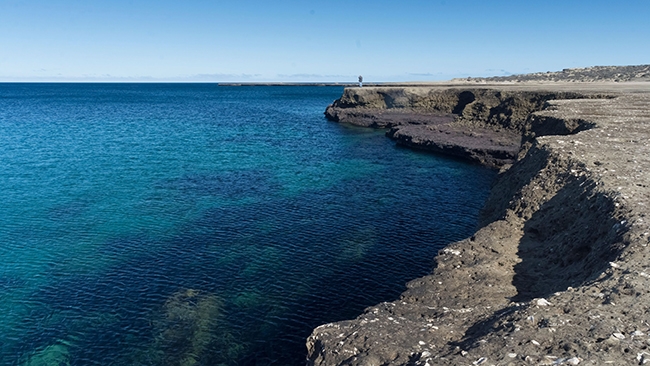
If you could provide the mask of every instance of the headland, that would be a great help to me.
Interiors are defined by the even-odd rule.
[[[309,365],[563,365],[596,364],[639,365],[650,361],[650,182],[650,83],[632,78],[623,83],[610,80],[531,82],[458,81],[444,85],[360,88],[349,88],[327,109],[326,116],[333,121],[387,129],[387,135],[399,144],[455,156],[501,170],[481,215],[478,231],[468,239],[453,243],[438,253],[432,274],[409,282],[399,299],[369,307],[357,319],[322,325],[315,329],[307,341]]]

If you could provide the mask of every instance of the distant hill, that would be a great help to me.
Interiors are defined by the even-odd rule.
[[[573,68],[555,72],[543,72],[495,77],[489,77],[458,79],[454,79],[454,81],[500,82],[604,82],[609,81],[618,82],[641,81],[650,81],[650,65],[638,65],[634,66],[598,66],[583,68]]]

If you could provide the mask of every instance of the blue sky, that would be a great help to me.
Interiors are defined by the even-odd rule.
[[[182,1],[162,0],[0,0],[0,81],[80,81],[84,80],[145,81],[354,81],[360,73],[366,81],[446,80],[455,77],[501,75],[600,65],[650,64],[650,0],[618,1],[536,1],[368,0],[265,0],[186,0]]]

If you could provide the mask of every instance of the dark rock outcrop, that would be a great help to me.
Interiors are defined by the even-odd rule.
[[[492,167],[499,167],[511,163],[516,159],[522,140],[533,133],[545,133],[542,127],[535,125],[529,119],[530,113],[543,109],[547,101],[557,99],[597,98],[603,96],[594,92],[578,92],[509,90],[502,88],[443,88],[429,87],[383,88],[349,88],[345,90],[343,96],[326,108],[325,116],[333,121],[377,128],[390,128],[386,135],[400,144],[411,147],[459,157]],[[573,133],[572,126],[566,126],[564,134]]]
[[[496,131],[492,129],[476,126],[470,127],[450,123],[437,125],[409,125],[394,127],[387,132],[387,136],[397,141],[398,144],[418,149],[426,150],[470,160],[491,167],[499,167],[513,162],[519,152],[521,135],[515,132],[506,130],[502,131]]]
[[[650,184],[650,93],[632,93],[603,87],[604,95],[619,95],[614,98],[545,100],[543,109],[511,120],[525,138],[518,159],[510,168],[501,172],[482,213],[480,229],[472,237],[452,244],[439,252],[433,274],[411,281],[398,300],[371,307],[356,319],[323,325],[315,329],[307,341],[309,365],[562,365],[595,364],[638,365],[650,362],[650,261]]]

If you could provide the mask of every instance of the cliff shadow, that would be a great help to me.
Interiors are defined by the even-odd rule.
[[[526,302],[536,298],[545,298],[556,292],[565,291],[569,286],[578,287],[595,280],[609,267],[609,262],[616,259],[625,245],[624,236],[629,229],[617,215],[615,204],[610,196],[595,189],[597,183],[586,179],[573,179],[557,192],[555,196],[541,206],[524,225],[524,233],[519,242],[517,254],[522,261],[513,267],[515,272],[512,282],[518,293],[510,299],[514,302]],[[514,323],[503,320],[520,307],[511,304],[469,327],[462,340],[450,343],[452,348],[456,346],[466,350],[476,347],[479,340],[487,334],[502,331],[507,332],[514,331]]]
[[[538,147],[535,137],[546,136],[562,136],[571,135],[594,128],[597,124],[581,119],[561,119],[530,114],[528,121],[531,125],[530,133],[522,133],[519,157],[512,167],[499,175],[493,184],[490,195],[481,213],[480,222],[482,227],[503,217],[510,204],[511,198],[518,198],[518,194],[524,186],[528,185],[535,176],[544,169],[548,161],[549,154],[546,149]]]
[[[611,197],[595,189],[596,183],[585,179],[572,179],[549,200],[543,204],[526,222],[523,229],[524,233],[520,241],[517,254],[521,260],[514,268],[515,273],[512,283],[519,293],[511,299],[515,301],[526,301],[536,298],[542,298],[570,287],[576,287],[588,281],[595,279],[609,267],[609,262],[615,259],[623,248],[622,237],[627,229],[616,216],[615,205]]]
[[[563,136],[576,134],[583,131],[589,130],[596,127],[596,123],[579,118],[560,118],[532,113],[526,121],[529,131],[523,133],[521,142],[522,146],[533,141],[537,137],[554,135]]]
[[[458,115],[462,115],[462,113],[466,106],[476,100],[476,98],[475,94],[470,91],[463,91],[458,94],[458,101],[457,105],[453,108],[452,113],[453,114]]]
[[[549,159],[549,155],[548,151],[541,149],[530,149],[525,159],[521,159],[515,162],[511,168],[499,174],[493,183],[487,200],[483,208],[480,213],[479,222],[480,228],[484,227],[493,222],[505,217],[506,212],[510,205],[512,200],[516,200],[520,197],[522,189],[531,182],[546,165]]]

